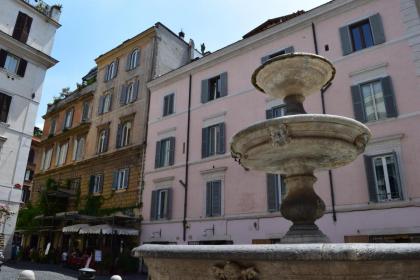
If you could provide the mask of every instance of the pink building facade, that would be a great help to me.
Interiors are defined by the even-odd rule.
[[[151,93],[143,195],[143,218],[141,243],[182,244],[258,244],[279,242],[291,223],[282,217],[279,208],[285,190],[280,176],[245,170],[230,156],[229,143],[234,134],[253,123],[282,115],[282,102],[271,98],[255,90],[250,81],[254,69],[270,56],[292,51],[318,53],[332,61],[338,71],[332,85],[320,93],[315,93],[305,101],[306,112],[335,114],[357,119],[365,123],[374,135],[364,154],[348,166],[330,172],[319,172],[315,189],[327,205],[327,212],[317,223],[333,242],[419,242],[420,230],[420,144],[420,20],[417,0],[336,0],[257,33],[147,83]]]

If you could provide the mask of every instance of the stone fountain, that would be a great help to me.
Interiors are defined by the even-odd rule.
[[[284,174],[287,192],[281,206],[282,216],[294,223],[280,242],[287,244],[269,245],[219,245],[215,246],[193,245],[144,245],[132,250],[136,257],[143,257],[148,265],[150,278],[154,280],[198,280],[202,279],[233,280],[282,279],[420,279],[420,244],[401,245],[379,244],[328,244],[329,240],[319,229],[314,222],[324,214],[325,204],[315,192],[313,186],[316,181],[314,171],[333,169],[350,163],[363,151],[371,136],[369,129],[364,125],[352,119],[332,115],[306,114],[302,103],[308,95],[317,92],[334,79],[335,69],[329,61],[317,55],[302,53],[293,53],[284,55],[271,59],[256,69],[252,77],[252,82],[257,89],[275,98],[282,98],[286,106],[285,116],[257,123],[237,133],[233,138],[231,144],[231,153],[244,167],[269,173]]]

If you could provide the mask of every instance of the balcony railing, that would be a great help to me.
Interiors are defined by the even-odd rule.
[[[32,6],[41,13],[51,18],[55,19],[56,15],[55,15],[53,10],[56,9],[59,14],[61,11],[62,6],[58,4],[53,5],[49,5],[45,2],[42,0],[23,0],[23,1]]]

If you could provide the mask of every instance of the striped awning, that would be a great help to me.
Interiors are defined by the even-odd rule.
[[[118,227],[112,226],[108,224],[103,224],[99,225],[91,226],[80,229],[79,234],[102,234],[106,235],[115,234],[120,235],[135,236],[139,235],[139,231],[137,229],[125,228]]]
[[[76,233],[80,231],[80,230],[84,228],[85,228],[90,226],[87,224],[74,224],[76,225],[72,225],[64,227],[63,226],[62,232],[67,233]]]

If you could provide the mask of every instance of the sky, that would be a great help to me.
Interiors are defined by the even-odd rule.
[[[185,34],[185,40],[193,39],[198,50],[202,42],[206,44],[206,50],[213,52],[241,39],[243,35],[268,19],[277,17],[301,10],[308,10],[327,2],[326,0],[201,0],[190,1],[184,0],[155,0],[151,1],[137,0],[44,0],[50,4],[60,3],[63,7],[60,22],[63,26],[57,30],[52,56],[60,62],[48,71],[44,82],[43,93],[36,120],[36,126],[43,128],[43,116],[46,112],[47,104],[52,101],[54,96],[58,96],[63,88],[68,87],[72,90],[85,74],[95,66],[94,59],[130,38],[152,26],[157,22],[161,22],[176,33],[183,30]]]

